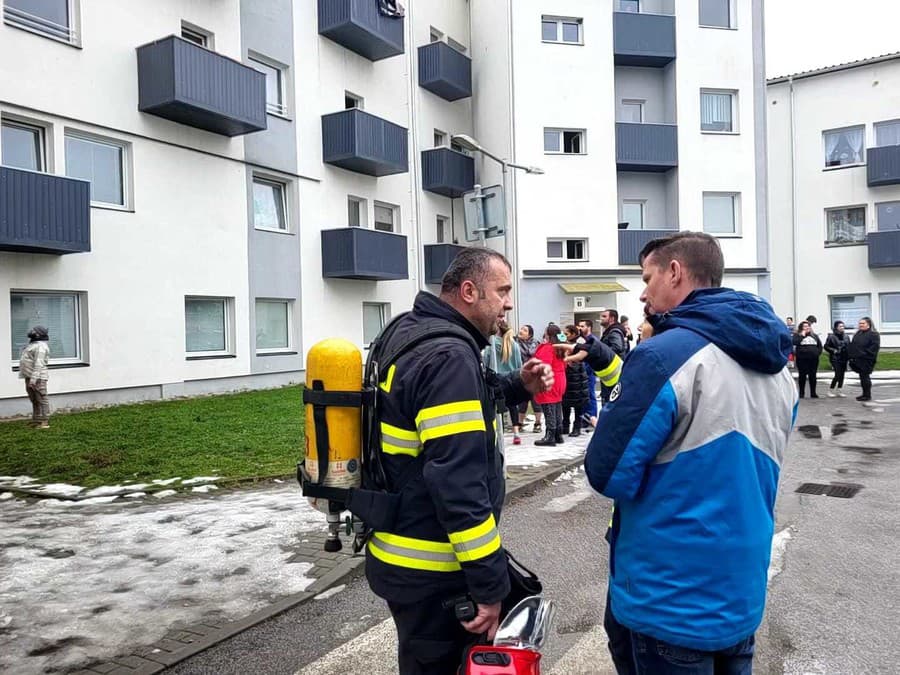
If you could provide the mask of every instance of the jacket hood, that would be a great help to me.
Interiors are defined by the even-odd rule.
[[[748,293],[725,288],[710,288],[693,291],[678,307],[665,314],[651,317],[650,321],[657,333],[674,328],[683,328],[699,334],[724,351],[743,367],[762,373],[772,374],[780,372],[786,365],[792,350],[792,339],[789,329],[775,314],[768,302],[758,296]]]

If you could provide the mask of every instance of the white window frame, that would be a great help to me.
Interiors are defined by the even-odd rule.
[[[855,167],[865,166],[867,161],[867,151],[866,126],[862,124],[829,129],[824,129],[821,135],[822,141],[823,165],[823,170],[829,171]],[[829,166],[828,163],[826,134],[842,131],[862,129],[863,134],[862,153],[862,157],[861,161],[852,163]]]
[[[853,205],[829,207],[824,209],[825,221],[825,231],[824,242],[827,247],[836,247],[865,245],[867,241],[866,236],[868,232],[868,227],[869,211],[866,204],[856,204]],[[829,239],[829,217],[832,212],[841,211],[848,211],[852,209],[863,209],[863,221],[864,237],[860,240],[855,240],[841,241],[837,239]]]
[[[894,229],[882,228],[881,219],[879,215],[881,207],[889,205],[896,205],[894,208],[900,209],[900,200],[885,200],[887,201],[877,202],[874,205],[874,212],[875,224],[874,231],[882,232],[889,231],[895,231],[900,228],[900,227],[895,227]]]
[[[390,231],[378,228],[378,223],[376,215],[377,210],[373,210],[373,220],[372,229],[382,232],[391,232],[396,234],[400,233],[400,209],[399,205],[392,204],[380,201],[375,201],[373,205],[376,209],[379,207],[389,209],[392,213],[392,228]]]
[[[616,0],[615,7],[615,11],[621,13],[642,13],[641,0],[628,0],[629,2],[633,2],[637,3],[637,10],[633,12],[629,10],[622,9],[622,0]]]
[[[362,302],[362,339],[361,343],[366,349],[371,344],[371,340],[366,340],[365,329],[366,331],[365,320],[365,315],[366,307],[375,307],[380,309],[381,317],[381,327],[379,330],[383,329],[391,317],[391,308],[390,303],[374,302]],[[375,336],[371,336],[373,340]]]
[[[551,257],[547,250],[547,262],[585,262],[589,261],[589,239],[582,237],[548,237],[545,244],[556,243],[561,243],[562,257]],[[583,257],[579,258],[571,258],[567,257],[567,246],[570,241],[573,242],[582,242],[583,252]]]
[[[74,297],[74,327],[76,346],[76,357],[56,358],[51,351],[48,363],[50,367],[56,366],[79,365],[88,363],[85,348],[87,342],[86,329],[87,325],[86,306],[86,293],[77,291],[63,291],[10,289],[9,294],[10,306],[13,296]],[[9,322],[7,326],[8,334],[12,340],[12,315],[10,310]],[[19,360],[18,356],[10,361],[14,370],[18,370]]]
[[[182,20],[181,27],[180,37],[185,40],[197,46],[213,51],[215,44],[215,38],[214,33],[198,25]],[[202,44],[193,39],[191,38],[199,38]],[[185,34],[192,36],[187,38]]]
[[[284,234],[292,234],[290,200],[288,196],[291,183],[275,175],[253,171],[251,175],[251,197],[250,212],[252,224],[255,230]],[[282,206],[284,215],[284,228],[274,228],[257,225],[255,217],[255,211],[253,203],[253,187],[257,183],[273,186],[279,186],[281,189]]]
[[[729,6],[729,26],[723,26],[711,25],[703,24],[700,20],[700,0],[698,0],[698,24],[700,28],[724,30],[738,30],[737,17],[737,2],[734,0],[725,0]]]
[[[366,228],[368,225],[368,201],[364,198],[353,195],[348,195],[347,201],[348,205],[348,227],[357,227]],[[351,203],[357,204],[359,223],[358,225],[352,225],[350,222],[349,208]]]
[[[35,15],[7,6],[3,0],[3,21],[6,25],[72,46],[77,48],[81,48],[80,19],[80,0],[68,0],[69,27],[53,23]]]
[[[275,104],[268,101],[268,76],[266,79],[267,93],[266,113],[283,118],[288,118],[288,109],[287,105],[288,91],[287,91],[289,79],[286,75],[287,66],[261,54],[252,51],[247,54],[251,67],[256,64],[272,69],[277,72],[278,100]]]
[[[449,135],[445,132],[438,129],[434,129],[433,134],[433,147],[436,148],[449,147],[448,141]]]
[[[0,129],[4,126],[13,127],[30,131],[36,131],[38,134],[38,157],[40,165],[36,172],[45,173],[50,173],[48,153],[47,135],[50,133],[47,127],[39,124],[17,120],[4,114],[0,118]],[[0,165],[9,166],[4,162],[3,155],[2,141],[0,141]]]
[[[701,124],[700,129],[702,134],[719,135],[739,135],[740,131],[739,125],[738,106],[738,90],[701,88],[700,93],[700,101],[701,109],[700,120]],[[731,109],[731,130],[711,130],[703,129],[702,110],[704,94],[717,95],[727,95],[730,97]]]
[[[888,125],[900,125],[900,119],[890,119],[886,120],[881,120],[873,124],[874,143],[874,147],[894,147],[891,145],[880,145],[878,138],[878,134],[879,128]]]
[[[586,142],[586,129],[550,127],[545,127],[543,131],[545,135],[543,138],[546,140],[546,135],[554,132],[558,134],[559,146],[559,151],[546,150],[546,142],[544,145],[544,154],[553,155],[587,155]],[[565,152],[564,133],[577,133],[581,135],[581,151],[576,153],[572,152]]]
[[[849,332],[856,330],[859,318],[863,316],[872,316],[872,293],[836,293],[828,295],[829,316],[831,320],[830,325],[839,320],[845,323],[845,326]],[[863,312],[855,319],[848,319],[843,317],[835,318],[834,311],[833,301],[837,298],[846,298],[848,297],[864,297],[868,298],[868,310]]]
[[[546,44],[578,45],[583,47],[584,43],[584,29],[582,17],[568,17],[552,15],[543,15],[541,18],[541,41]],[[573,23],[578,25],[578,42],[567,41],[563,39],[563,23]],[[543,32],[543,24],[546,23],[556,23],[556,39],[552,40],[544,39]]]
[[[448,237],[447,226],[450,221],[448,217],[441,215],[436,215],[435,221],[436,229],[436,243],[440,244],[443,243],[450,243],[448,240],[452,239],[452,236]]]
[[[458,52],[462,54],[467,54],[467,48],[459,42],[448,36],[446,36],[446,43],[452,48]]]
[[[434,43],[443,41],[444,37],[444,33],[432,26],[430,29],[430,43]]]
[[[185,352],[186,360],[200,360],[213,358],[232,357],[236,355],[235,348],[235,318],[234,297],[224,296],[196,295],[184,295],[184,320]],[[186,343],[187,337],[187,304],[189,300],[210,301],[222,301],[224,305],[224,315],[225,325],[224,330],[225,346],[224,350],[196,351],[188,351]]]
[[[632,228],[630,220],[628,230],[646,229],[647,204],[647,200],[643,199],[623,199],[619,222],[625,222],[625,205],[638,205],[641,209],[641,224],[640,228]]]
[[[257,337],[254,335],[254,346],[256,355],[265,355],[295,353],[293,334],[293,299],[261,297],[255,299],[254,304],[254,325],[258,327],[257,306],[259,302],[278,303],[283,303],[286,307],[286,331],[287,335],[286,346],[282,347],[268,348],[261,348],[257,346],[256,341]]]
[[[884,309],[884,304],[885,296],[898,296],[900,299],[900,291],[896,291],[892,292],[881,292],[878,294],[879,306],[879,314],[880,320],[878,325],[882,331],[893,331],[900,332],[900,317],[898,317],[898,321],[888,321]]]
[[[701,214],[705,208],[705,201],[706,197],[724,197],[728,196],[732,198],[733,232],[713,232],[706,229],[705,216],[703,224],[703,232],[711,235],[717,238],[739,238],[742,236],[741,221],[741,192],[717,191],[705,191],[701,194],[703,200]]]
[[[78,129],[68,127],[64,129],[63,142],[64,150],[66,138],[73,138],[85,141],[120,148],[122,190],[123,204],[104,202],[91,199],[90,203],[91,207],[123,211],[133,211],[133,196],[131,164],[131,143],[108,137],[95,134]],[[67,177],[67,150],[63,160],[64,173]]]
[[[635,105],[639,107],[640,113],[640,118],[639,122],[633,122],[629,120],[619,120],[628,123],[637,123],[641,124],[645,123],[646,101],[647,100],[641,99],[624,98],[620,100],[620,109],[623,111],[626,105],[634,106]]]
[[[364,97],[360,96],[349,91],[345,90],[344,94],[345,102],[345,110],[350,110],[355,109],[364,110]],[[347,100],[351,100],[356,104],[351,107],[347,107]]]

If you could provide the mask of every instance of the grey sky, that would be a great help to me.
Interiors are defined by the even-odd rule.
[[[767,77],[774,77],[880,55],[900,50],[900,42],[897,38],[897,22],[900,17],[900,3],[895,0],[869,0],[864,3],[852,3],[845,0],[765,0],[766,14],[766,65]]]

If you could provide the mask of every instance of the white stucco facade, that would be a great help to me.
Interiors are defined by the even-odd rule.
[[[895,93],[900,85],[900,60],[894,55],[771,80],[767,88],[769,128],[770,219],[773,225],[772,258],[772,302],[779,314],[801,319],[812,313],[818,318],[818,332],[826,334],[835,319],[845,321],[849,330],[854,330],[859,317],[869,315],[882,335],[882,347],[900,348],[900,260],[893,252],[899,232],[890,211],[900,206],[900,177],[887,165],[884,184],[869,186],[870,169],[878,174],[881,166],[875,153],[894,153],[900,140],[879,137],[877,127],[900,117],[900,103]],[[840,158],[838,149],[829,154],[829,138],[840,139],[828,131],[843,129],[857,130],[861,156]],[[887,256],[889,266],[869,267],[869,247]],[[852,210],[852,221],[842,230],[840,224],[846,208]]]

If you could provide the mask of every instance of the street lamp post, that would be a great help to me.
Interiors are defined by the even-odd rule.
[[[521,170],[528,174],[537,175],[545,174],[542,168],[534,166],[527,166],[511,162],[490,152],[469,135],[460,134],[451,136],[451,140],[469,151],[479,152],[500,164],[502,172],[502,188],[504,200],[504,219],[506,223],[506,230],[504,236],[504,254],[510,263],[513,280],[513,287],[514,317],[518,318],[519,300],[519,286],[517,240],[517,225],[512,217],[509,205],[509,169],[516,169]]]

